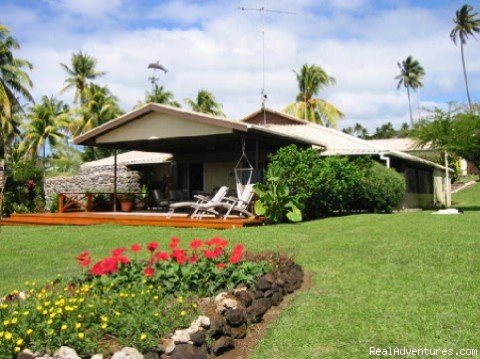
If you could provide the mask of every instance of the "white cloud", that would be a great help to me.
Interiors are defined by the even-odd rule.
[[[115,13],[121,6],[124,0],[47,0],[51,5],[67,13],[78,14],[96,18],[106,16],[110,14]]]

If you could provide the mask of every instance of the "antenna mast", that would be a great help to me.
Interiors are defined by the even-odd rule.
[[[262,31],[261,29],[262,34],[262,79],[261,102],[261,106],[263,113],[263,124],[266,124],[266,117],[265,104],[268,96],[267,96],[265,88],[265,13],[268,12],[282,14],[296,15],[294,12],[280,10],[270,9],[265,7],[265,0],[263,6],[259,8],[247,7],[240,7],[236,9],[246,12],[247,11],[256,11],[262,14]]]

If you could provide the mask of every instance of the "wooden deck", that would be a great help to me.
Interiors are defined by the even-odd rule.
[[[261,225],[264,219],[255,218],[247,219],[239,217],[234,217],[226,219],[220,219],[213,217],[207,217],[200,219],[193,219],[181,214],[176,214],[169,218],[166,213],[146,213],[142,212],[134,213],[117,212],[119,213],[105,212],[72,212],[68,213],[52,213],[30,214],[12,214],[11,217],[0,220],[0,225],[74,225],[78,226],[104,224],[115,224],[137,226],[185,227],[196,228],[209,228],[220,229],[241,228],[247,226]]]

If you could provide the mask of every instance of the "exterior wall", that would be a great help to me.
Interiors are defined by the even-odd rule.
[[[97,167],[82,168],[78,174],[74,176],[59,176],[46,179],[44,184],[45,196],[47,204],[51,203],[52,198],[57,194],[63,192],[78,192],[82,193],[87,192],[113,192],[114,172],[113,166],[103,166]],[[117,168],[117,186],[118,190],[127,190],[136,192],[140,192],[140,176],[139,172],[130,170],[125,166],[118,165]]]
[[[433,207],[433,195],[431,194],[406,193],[402,205],[403,208],[422,208],[424,209]]]
[[[227,186],[231,189],[236,189],[236,182],[234,172],[235,162],[220,162],[218,163],[204,163],[204,190],[207,192],[212,192],[214,188],[222,186]]]

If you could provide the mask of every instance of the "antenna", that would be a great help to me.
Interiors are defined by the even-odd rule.
[[[267,12],[281,14],[295,15],[294,12],[272,9],[266,8],[265,5],[259,8],[249,7],[239,7],[236,9],[244,12],[249,11],[256,11],[262,14],[262,74],[262,83],[261,100],[261,104],[263,112],[263,124],[266,124],[266,117],[265,104],[268,97],[266,93],[265,86],[265,13]]]
[[[165,75],[168,71],[166,68],[157,61],[158,62],[152,63],[151,63],[148,65],[148,69],[153,69],[153,71],[152,76],[148,77],[148,79],[150,82],[152,86],[152,93],[154,90],[154,88],[157,83],[158,79],[159,80],[158,76],[156,76],[156,71],[159,70],[164,72]]]

